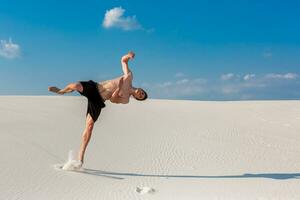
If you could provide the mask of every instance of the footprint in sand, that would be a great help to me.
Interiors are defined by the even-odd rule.
[[[147,194],[152,194],[156,192],[154,188],[146,187],[137,187],[136,189],[136,193],[137,192],[142,195],[146,194],[149,193]]]

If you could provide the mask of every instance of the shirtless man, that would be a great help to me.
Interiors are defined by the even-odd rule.
[[[79,92],[83,96],[87,97],[88,101],[88,106],[86,116],[86,125],[82,135],[82,140],[79,151],[78,156],[78,161],[74,160],[71,164],[74,167],[71,169],[79,169],[82,165],[84,161],[84,155],[88,144],[91,137],[94,124],[100,115],[101,109],[105,107],[105,101],[109,100],[113,103],[118,103],[127,104],[131,95],[137,100],[142,101],[147,99],[147,93],[141,88],[136,88],[132,86],[132,82],[133,76],[128,66],[128,61],[134,58],[135,56],[134,52],[130,51],[128,54],[124,55],[121,59],[122,69],[124,74],[121,76],[111,80],[103,81],[98,83],[91,80],[89,81],[81,81],[74,83],[68,84],[64,89],[60,89],[56,87],[49,87],[48,90],[61,95],[75,91]]]

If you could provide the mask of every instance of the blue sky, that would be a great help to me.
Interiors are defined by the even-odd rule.
[[[298,11],[300,5],[299,1],[268,1],[264,0],[216,1],[139,1],[135,0],[129,1],[120,0],[112,1],[89,0],[85,1],[15,0],[6,1],[0,0],[0,95],[50,95],[46,88],[51,85],[62,87],[67,83],[82,80],[91,80],[99,81],[113,78],[121,74],[120,57],[131,49],[136,52],[136,59],[129,64],[134,74],[134,86],[146,88],[151,98],[210,100],[295,99],[300,99],[300,15]]]

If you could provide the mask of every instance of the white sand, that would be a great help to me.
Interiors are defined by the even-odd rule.
[[[0,163],[0,199],[28,199],[32,200],[51,199],[86,199],[124,200],[146,199],[156,200],[223,199],[257,199],[261,200],[268,199],[300,199],[300,101],[207,102],[191,101],[149,100],[146,102],[138,102],[132,99],[129,105],[115,105],[108,103],[95,126],[93,135],[88,147],[83,172],[58,171],[53,168],[53,164],[62,163],[67,159],[69,149],[78,150],[85,120],[86,100],[82,97],[46,96],[42,97],[20,96],[0,96],[0,143],[1,158]]]

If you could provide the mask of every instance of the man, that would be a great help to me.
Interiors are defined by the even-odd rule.
[[[74,160],[64,165],[64,169],[79,169],[84,162],[84,155],[91,136],[94,124],[100,115],[101,109],[105,107],[105,101],[109,100],[113,103],[118,103],[127,104],[131,95],[137,100],[142,101],[147,99],[147,93],[142,89],[133,87],[132,84],[133,75],[131,71],[128,66],[128,61],[134,58],[135,56],[134,52],[130,51],[128,54],[124,55],[121,59],[122,69],[124,74],[121,76],[111,80],[104,81],[97,83],[91,80],[89,81],[81,81],[74,83],[68,84],[64,89],[60,89],[56,87],[49,87],[48,90],[61,95],[75,91],[79,92],[83,96],[85,96],[88,100],[88,106],[86,116],[86,126],[83,132],[82,136],[82,140],[80,148],[78,155],[78,161]]]

